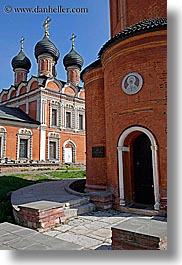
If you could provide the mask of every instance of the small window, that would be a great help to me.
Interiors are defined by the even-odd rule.
[[[20,139],[19,152],[19,158],[28,158],[28,139]]]
[[[52,141],[50,141],[49,144],[49,159],[56,159],[56,142]]]
[[[53,126],[57,126],[57,110],[56,109],[52,109],[52,121],[51,125]]]
[[[83,130],[83,115],[81,114],[79,114],[79,130]]]
[[[66,128],[71,128],[71,113],[70,112],[66,112]]]

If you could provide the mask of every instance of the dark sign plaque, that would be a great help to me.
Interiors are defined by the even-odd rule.
[[[92,147],[92,157],[95,158],[100,158],[104,157],[104,146],[95,146],[97,147]]]

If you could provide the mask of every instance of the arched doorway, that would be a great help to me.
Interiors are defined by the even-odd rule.
[[[134,202],[143,204],[154,205],[154,185],[153,180],[152,159],[152,155],[151,144],[149,139],[147,135],[143,133],[141,133],[134,139],[133,144],[133,153],[132,151],[133,159],[133,169],[134,191],[134,199],[133,197]]]
[[[67,164],[71,164],[76,162],[76,147],[75,143],[70,140],[66,141],[63,145],[63,162]]]
[[[158,170],[157,151],[157,147],[155,138],[151,132],[147,129],[139,126],[132,126],[134,127],[127,128],[121,135],[118,142],[118,151],[119,183],[120,205],[125,205],[130,202],[146,204],[152,204],[155,210],[159,210],[160,204],[159,187]]]

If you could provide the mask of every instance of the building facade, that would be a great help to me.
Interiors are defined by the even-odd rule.
[[[17,56],[12,59],[12,65],[14,73],[14,84],[8,89],[3,89],[0,94],[0,158],[3,163],[6,157],[11,160],[22,162],[37,161],[43,161],[67,163],[85,164],[85,91],[80,85],[80,71],[83,65],[83,58],[75,51],[75,34],[72,35],[72,47],[69,53],[63,58],[63,62],[67,75],[67,81],[65,82],[56,78],[56,65],[60,55],[59,51],[49,38],[49,18],[44,22],[45,32],[44,37],[35,46],[34,53],[37,60],[38,68],[38,75],[27,79],[28,73],[31,67],[31,62],[24,52],[24,39],[21,40],[21,48]]]
[[[86,187],[88,191],[111,191],[113,195],[113,206],[117,209],[129,207],[152,209],[158,212],[166,211],[167,203],[167,132],[166,104],[167,68],[166,64],[167,54],[167,4],[165,0],[156,1],[110,0],[111,39],[103,45],[98,55],[98,59],[83,70],[82,77],[86,93],[86,122],[87,134],[86,138],[87,154],[87,174]]]

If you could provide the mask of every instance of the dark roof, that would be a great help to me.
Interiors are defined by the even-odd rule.
[[[28,57],[26,56],[25,55],[23,51],[21,50],[12,60],[11,64],[12,64],[13,69],[20,68],[26,69],[28,72],[31,67],[31,63]]]
[[[145,33],[161,30],[167,29],[167,18],[155,18],[151,19],[147,19],[145,20],[128,27],[117,34],[106,42],[100,50],[98,54],[98,59],[94,62],[87,66],[81,73],[81,78],[83,82],[83,74],[90,70],[101,66],[101,58],[104,53],[107,49],[124,40],[131,37]]]
[[[28,115],[19,108],[16,108],[4,106],[0,106],[0,119],[10,120],[15,121],[21,122],[25,122],[33,124],[39,124],[41,123],[37,121],[28,116]]]
[[[105,43],[101,49],[98,54],[98,57],[101,58],[101,57],[105,51],[106,50],[114,45],[119,42],[128,38],[141,34],[154,31],[162,30],[167,28],[167,18],[154,18],[152,19],[147,19],[145,20],[130,26],[123,30],[117,34],[107,42]]]
[[[47,36],[44,36],[42,40],[37,43],[35,47],[35,56],[37,60],[38,58],[38,56],[44,53],[47,53],[51,55],[55,60],[57,63],[57,59],[58,60],[60,55],[59,51],[56,47],[50,40]]]
[[[70,66],[77,65],[81,70],[81,66],[82,67],[84,62],[82,56],[77,53],[73,47],[68,54],[64,56],[66,57],[63,58],[63,63],[65,67],[66,68]]]
[[[95,61],[89,65],[82,71],[80,76],[82,81],[83,81],[83,75],[90,70],[95,68],[103,66],[101,64],[101,60],[99,59]]]

